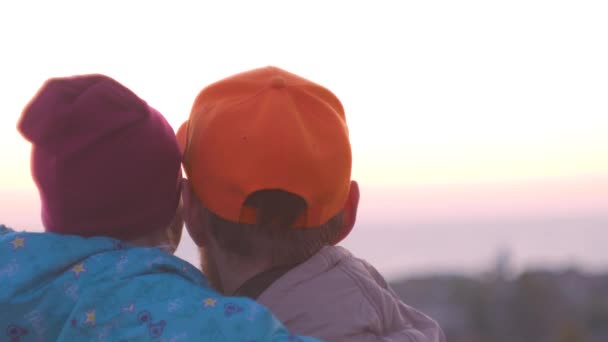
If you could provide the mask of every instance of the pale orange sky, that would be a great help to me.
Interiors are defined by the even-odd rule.
[[[11,198],[14,189],[34,194],[29,172],[29,146],[14,129],[21,109],[47,77],[90,72],[106,73],[124,83],[164,114],[175,128],[187,117],[194,96],[206,84],[239,71],[271,64],[299,73],[331,88],[343,101],[350,127],[354,154],[354,176],[368,191],[362,205],[365,219],[417,220],[461,216],[549,214],[573,210],[579,214],[608,210],[608,95],[608,5],[603,1],[560,2],[516,0],[502,3],[482,1],[376,2],[337,2],[309,1],[297,4],[277,1],[243,2],[237,3],[188,1],[170,5],[145,1],[106,1],[96,6],[75,1],[38,2],[21,1],[0,3],[0,32],[4,32],[0,68],[0,151],[4,161],[0,174],[0,216],[10,218],[20,204]]]

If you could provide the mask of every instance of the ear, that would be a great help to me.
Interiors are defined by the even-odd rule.
[[[335,245],[347,237],[352,230],[356,222],[357,211],[360,198],[360,192],[358,184],[356,181],[351,181],[349,193],[343,211],[343,224],[342,231],[333,244]]]
[[[198,247],[203,247],[205,243],[205,235],[203,230],[206,229],[204,222],[204,214],[200,202],[196,196],[188,180],[183,178],[182,183],[182,191],[183,213],[184,223],[189,234]]]

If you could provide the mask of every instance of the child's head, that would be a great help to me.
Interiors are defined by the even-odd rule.
[[[101,75],[85,75],[65,78],[54,78],[47,81],[24,109],[17,128],[25,138],[32,143],[31,162],[31,172],[39,191],[42,204],[42,220],[46,231],[87,236],[106,236],[127,240],[137,239],[162,232],[171,226],[181,232],[180,216],[176,214],[179,203],[181,182],[180,153],[173,130],[162,115],[124,86],[109,77]]]
[[[355,223],[359,197],[358,184],[351,180],[352,153],[344,109],[339,99],[327,88],[297,75],[275,67],[265,67],[236,74],[205,87],[196,98],[189,118],[178,131],[178,138],[184,150],[184,169],[188,177],[188,186],[184,187],[184,215],[190,234],[202,249],[202,268],[214,284],[219,284],[216,274],[242,271],[219,264],[224,260],[234,260],[250,269],[254,261],[259,269],[302,263],[325,246],[335,244],[348,235]]]

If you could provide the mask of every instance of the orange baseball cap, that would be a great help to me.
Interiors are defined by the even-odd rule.
[[[352,156],[343,106],[335,95],[327,89],[306,79],[275,67],[266,67],[237,74],[212,84],[203,89],[195,99],[189,119],[178,130],[177,137],[183,152],[183,165],[194,191],[204,206],[217,215],[229,221],[243,223],[255,223],[255,211],[243,205],[249,195],[261,190],[282,190],[300,196],[307,202],[307,212],[298,220],[297,227],[314,227],[323,224],[340,212],[344,207],[350,187]]]

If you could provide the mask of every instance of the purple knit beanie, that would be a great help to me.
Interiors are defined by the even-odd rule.
[[[39,190],[42,204],[42,219],[45,229],[51,232],[89,236],[107,236],[125,239],[143,235],[154,230],[167,227],[175,216],[180,194],[181,168],[180,164],[181,156],[173,130],[162,115],[124,86],[109,77],[101,75],[84,75],[74,77],[49,79],[24,109],[17,127],[22,135],[32,143],[31,168],[33,178]]]

